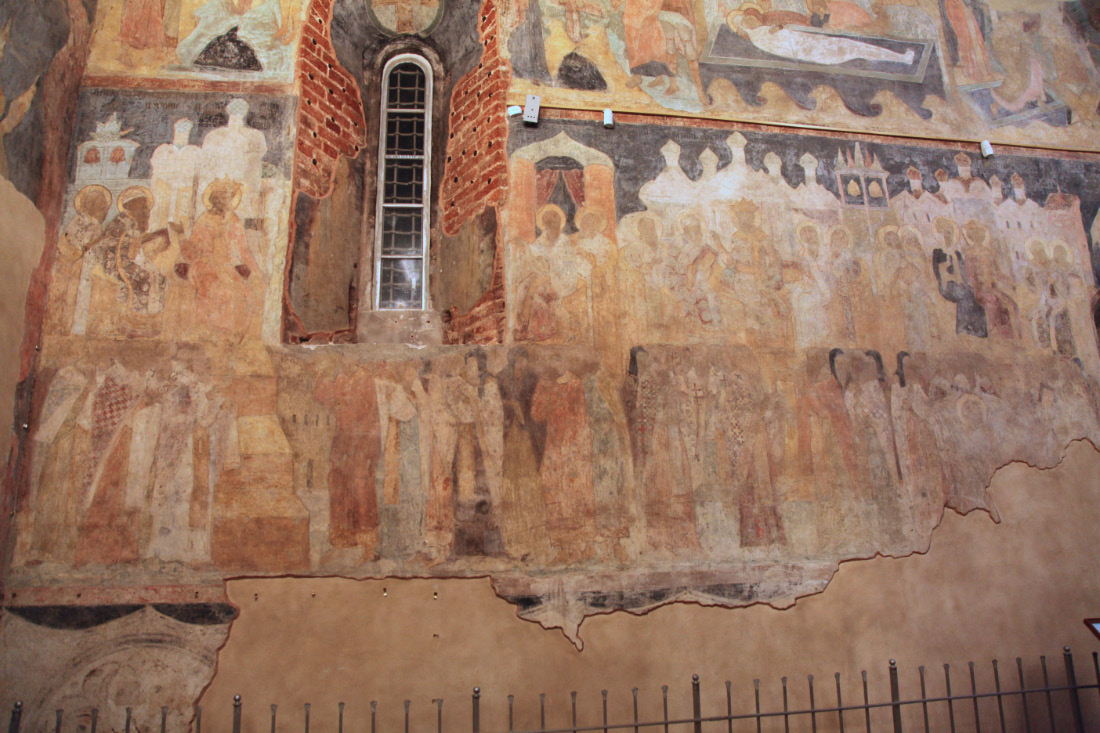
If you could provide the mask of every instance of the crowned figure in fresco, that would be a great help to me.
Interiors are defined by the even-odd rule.
[[[238,214],[244,220],[262,219],[264,212],[262,182],[263,161],[268,149],[266,137],[262,131],[249,126],[246,120],[249,110],[249,103],[239,98],[230,100],[226,107],[228,118],[226,125],[215,129],[206,134],[203,141],[198,174],[197,191],[204,192],[214,179],[227,178],[240,182],[243,186]]]

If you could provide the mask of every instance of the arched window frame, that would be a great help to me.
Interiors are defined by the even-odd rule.
[[[374,246],[373,285],[372,306],[374,310],[398,312],[404,312],[429,309],[429,255],[431,220],[431,161],[434,76],[432,66],[424,56],[416,53],[399,53],[388,60],[382,69],[382,84],[380,102],[377,183]],[[422,187],[419,208],[421,213],[420,248],[421,272],[421,299],[418,307],[395,308],[383,307],[381,302],[382,288],[382,262],[389,257],[382,254],[385,223],[385,208],[398,205],[385,203],[386,163],[394,158],[387,156],[387,144],[390,108],[389,96],[392,71],[398,66],[406,63],[412,63],[423,71],[425,84],[424,106],[419,110],[424,119],[423,153],[421,157]],[[401,109],[405,114],[411,110]]]

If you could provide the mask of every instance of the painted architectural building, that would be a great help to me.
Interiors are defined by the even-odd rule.
[[[178,726],[190,725],[195,702],[218,706],[237,692],[267,702],[327,703],[463,695],[476,684],[497,695],[649,685],[700,671],[710,679],[857,670],[903,653],[918,663],[1097,647],[1081,620],[1099,615],[1100,321],[1100,9],[1090,2],[789,0],[42,0],[0,3],[0,202],[7,278],[1,411],[14,417],[3,488],[0,707],[20,697],[38,726],[52,710],[132,709],[146,722],[168,705]],[[537,123],[513,113],[534,95],[542,102]]]

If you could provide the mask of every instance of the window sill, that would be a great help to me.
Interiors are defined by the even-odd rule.
[[[380,343],[396,343],[420,346],[441,345],[443,338],[443,320],[439,311],[429,310],[388,310],[362,311],[358,315],[358,322],[356,332],[356,341],[361,344]]]

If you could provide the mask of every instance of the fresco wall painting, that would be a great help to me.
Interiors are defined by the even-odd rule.
[[[1037,134],[1047,143],[1094,150],[1100,86],[1095,58],[1098,22],[1080,3],[1046,3],[1024,9],[994,0],[906,0],[902,2],[855,0],[747,0],[738,4],[706,0],[516,0],[508,16],[510,59],[517,79],[513,99],[538,93],[544,106],[601,109],[613,98],[616,110],[693,115],[930,137],[963,138],[1034,144]]]
[[[684,600],[723,605],[784,604],[823,588],[841,560],[880,554],[900,556],[925,549],[944,509],[998,511],[984,490],[994,470],[1012,459],[1053,466],[1071,439],[1100,440],[1099,359],[1088,303],[1095,286],[1089,237],[1100,196],[1086,185],[1096,164],[1012,155],[981,162],[954,150],[696,127],[620,126],[613,137],[587,122],[548,120],[510,134],[511,194],[504,221],[508,346],[411,348],[399,345],[279,346],[267,330],[287,236],[277,214],[286,207],[284,99],[171,93],[109,99],[89,89],[78,126],[70,211],[56,270],[34,422],[32,481],[18,516],[19,544],[9,579],[16,587],[97,581],[106,570],[121,581],[210,584],[231,573],[490,576],[525,617],[576,636],[585,615]],[[625,139],[638,158],[622,164]]]
[[[307,3],[297,0],[103,0],[96,16],[95,35],[89,60],[88,74],[98,76],[220,80],[291,83],[296,49]]]

